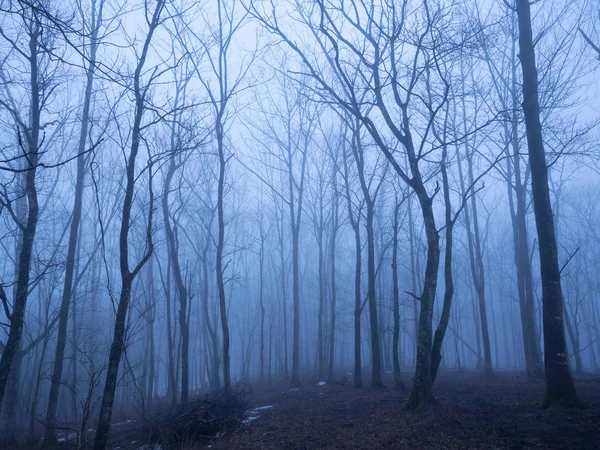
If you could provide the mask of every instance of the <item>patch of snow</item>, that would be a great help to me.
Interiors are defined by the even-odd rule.
[[[155,444],[153,445],[144,445],[139,448],[139,450],[162,450],[162,448],[160,444]]]
[[[253,409],[253,411],[257,411],[269,409],[273,408],[273,405],[265,405],[267,406],[258,407]]]
[[[257,414],[255,415],[250,414],[242,423],[246,425],[248,425],[252,423],[254,421],[260,417],[261,416]]]
[[[323,386],[327,383],[324,381],[319,381],[317,384],[320,386]]]
[[[293,388],[288,391],[289,392],[299,391],[299,388]]]
[[[127,424],[136,422],[136,420],[134,419],[129,419],[129,420],[122,422],[117,423],[112,425],[113,427],[116,426],[122,426]]]
[[[267,406],[257,407],[249,411],[248,414],[247,418],[242,422],[243,424],[248,425],[259,418],[260,416],[261,415],[257,412],[264,410],[273,408],[273,405],[265,405]]]

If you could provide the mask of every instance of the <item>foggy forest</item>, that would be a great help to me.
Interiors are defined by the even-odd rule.
[[[600,3],[591,0],[0,0],[0,449],[355,449],[600,448]]]

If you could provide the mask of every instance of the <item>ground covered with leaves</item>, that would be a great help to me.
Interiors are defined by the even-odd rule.
[[[228,449],[365,449],[398,448],[441,449],[559,449],[600,449],[600,377],[588,376],[576,379],[578,392],[587,405],[581,409],[561,411],[547,411],[538,407],[544,392],[544,381],[528,382],[522,374],[499,373],[493,378],[485,378],[477,373],[456,372],[441,374],[435,386],[435,395],[440,404],[423,412],[403,412],[401,407],[409,392],[390,389],[354,389],[350,382],[329,384],[306,379],[302,388],[290,389],[285,381],[279,381],[268,386],[254,388],[252,409],[243,425],[223,436],[209,441],[197,448]],[[410,384],[409,377],[405,374],[406,383]]]

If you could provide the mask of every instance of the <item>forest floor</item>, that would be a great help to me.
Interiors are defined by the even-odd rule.
[[[544,381],[528,382],[523,374],[499,372],[491,379],[473,372],[447,372],[440,375],[433,392],[440,404],[423,412],[415,413],[402,412],[401,407],[409,390],[379,389],[354,389],[349,376],[347,384],[321,384],[314,377],[311,383],[305,378],[303,388],[291,390],[286,382],[280,381],[268,387],[254,387],[253,403],[255,410],[250,412],[247,425],[232,433],[195,448],[228,449],[413,449],[600,449],[600,376],[584,376],[576,380],[579,396],[588,404],[586,408],[564,411],[545,411],[538,406],[544,394]],[[405,372],[404,381],[410,386],[410,378]],[[391,385],[393,380],[387,378],[387,385]]]

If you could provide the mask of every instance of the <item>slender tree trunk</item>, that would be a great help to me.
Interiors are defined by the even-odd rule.
[[[371,341],[372,379],[371,385],[375,388],[383,387],[381,376],[382,371],[381,366],[381,352],[377,312],[376,291],[375,251],[374,232],[373,226],[374,212],[374,204],[370,199],[366,205],[367,251],[368,295],[369,318]]]
[[[175,371],[174,350],[175,346],[174,341],[174,332],[172,323],[171,284],[171,260],[169,257],[167,263],[166,277],[163,281],[163,283],[165,294],[166,306],[167,336],[168,349],[167,362],[167,393],[171,400],[169,401],[176,402],[177,396],[176,369]],[[161,272],[161,278],[163,276]]]
[[[126,183],[119,239],[121,286],[121,292],[117,308],[112,344],[110,350],[106,378],[101,402],[100,411],[93,448],[95,450],[105,450],[108,440],[114,400],[120,362],[125,349],[125,331],[127,315],[131,296],[131,291],[134,278],[150,258],[153,250],[152,239],[152,219],[153,197],[150,178],[150,200],[146,239],[148,247],[147,252],[132,272],[129,267],[129,231],[136,176],[135,169],[135,164],[141,141],[141,131],[142,119],[145,107],[145,100],[140,82],[141,76],[153,33],[160,23],[160,17],[164,4],[164,0],[159,0],[154,10],[141,54],[134,75],[135,112],[131,138],[131,146],[126,167]]]
[[[573,325],[567,308],[565,306],[564,315],[565,321],[568,334],[571,341],[572,346],[573,350],[573,354],[575,361],[575,374],[583,374],[584,372],[579,342],[579,338],[577,329]]]
[[[400,323],[399,302],[398,269],[398,244],[399,222],[399,212],[400,204],[396,197],[396,204],[394,208],[392,246],[392,261],[393,295],[393,366],[395,386],[396,389],[404,389],[404,384],[401,377],[399,351]]]
[[[264,374],[264,361],[265,357],[264,353],[265,341],[264,337],[265,331],[265,313],[263,293],[263,281],[264,275],[263,271],[264,267],[264,245],[265,239],[262,228],[262,222],[261,225],[261,241],[259,255],[259,296],[260,318],[260,379],[263,384],[265,379]]]
[[[563,299],[558,261],[558,253],[548,181],[548,173],[543,142],[538,93],[538,80],[532,31],[530,4],[528,0],[516,0],[516,5],[519,28],[519,39],[520,57],[523,74],[523,102],[532,182],[531,182],[535,217],[538,236],[542,285],[543,320],[544,332],[544,351],[546,382],[546,395],[543,403],[545,407],[554,407],[569,406],[578,403],[576,389],[568,366],[566,340],[563,319]]]
[[[434,336],[432,348],[431,377],[432,384],[435,382],[442,357],[442,345],[447,329],[450,317],[452,301],[454,292],[454,287],[452,266],[453,258],[453,235],[455,220],[452,216],[449,184],[446,165],[447,149],[444,143],[441,169],[443,184],[443,192],[445,207],[445,232],[446,236],[444,262],[444,279],[445,287],[442,311],[441,317]],[[460,368],[460,359],[458,354],[457,345],[458,340],[456,338],[455,343],[457,362],[458,367]]]
[[[181,403],[186,406],[189,396],[189,346],[188,307],[188,295],[179,259],[179,254],[175,237],[175,233],[171,222],[169,197],[172,179],[178,167],[175,160],[176,155],[178,148],[176,133],[177,116],[171,125],[171,152],[167,174],[165,178],[162,200],[163,220],[164,222],[170,261],[179,299],[179,323],[181,335]],[[178,87],[175,97],[175,104],[178,105],[180,92]]]
[[[409,197],[408,208],[409,239],[410,258],[411,268],[411,288],[413,293],[417,293],[417,276],[418,264],[416,264],[415,236],[414,227],[414,222],[412,212],[412,204],[411,197]],[[414,348],[416,349],[417,338],[418,332],[419,314],[417,300],[413,298],[413,308],[414,326],[413,330],[414,344]],[[415,354],[415,363],[416,361],[416,352]]]
[[[354,228],[355,238],[355,269],[354,292],[354,387],[359,389],[363,387],[362,376],[362,364],[361,347],[362,343],[361,332],[361,313],[362,309],[361,300],[361,278],[362,266],[361,243],[360,230],[357,217],[357,222]]]
[[[27,200],[27,215],[24,223],[20,224],[22,228],[22,245],[17,256],[18,266],[13,308],[10,319],[10,326],[7,341],[0,360],[0,415],[12,365],[19,352],[29,291],[29,284],[32,252],[38,221],[39,209],[36,182],[36,173],[38,164],[40,129],[40,89],[38,79],[38,53],[39,41],[42,31],[41,25],[37,22],[32,24],[33,29],[29,36],[29,61],[31,97],[30,110],[31,126],[29,131],[23,131],[27,139],[27,148],[19,136],[19,144],[27,156],[24,193]]]
[[[217,203],[218,234],[216,256],[216,275],[219,298],[219,305],[223,342],[223,366],[224,388],[225,398],[229,400],[231,393],[230,356],[230,341],[226,302],[225,288],[223,276],[223,256],[225,232],[224,205],[225,171],[226,161],[224,152],[223,129],[220,116],[216,124],[219,164]]]
[[[474,192],[470,198],[470,207],[466,204],[464,210],[466,223],[470,265],[473,282],[478,300],[480,325],[483,344],[484,362],[484,374],[491,377],[493,373],[491,358],[491,351],[485,294],[485,273],[480,238],[476,197]],[[465,158],[467,162],[468,181],[471,186],[474,182],[473,175],[471,149],[468,140],[465,140]],[[462,106],[463,125],[464,136],[468,135],[467,125],[465,95],[463,95],[461,100]],[[465,179],[463,175],[462,166],[459,158],[458,166],[462,196],[465,197]],[[461,72],[464,78],[463,64],[461,64]]]
[[[324,376],[324,326],[323,322],[325,297],[324,265],[323,244],[323,207],[322,200],[319,210],[319,222],[317,230],[318,262],[319,301],[317,335],[317,367],[319,380]]]
[[[299,338],[300,330],[299,322],[300,310],[299,285],[299,235],[297,227],[294,226],[292,232],[292,260],[293,282],[292,288],[293,294],[293,338],[292,361],[292,369],[291,386],[300,386],[299,370],[300,358]]]
[[[88,64],[86,85],[79,138],[74,202],[65,269],[65,275],[58,327],[57,340],[45,423],[43,447],[47,448],[56,444],[56,415],[64,361],[69,311],[73,288],[73,281],[78,235],[81,219],[85,172],[85,150],[87,138],[95,68],[96,55],[98,40],[99,25],[102,21],[102,14],[103,0],[101,0],[98,11],[92,8],[92,34],[90,42],[90,54]]]
[[[330,383],[334,382],[335,345],[336,308],[337,295],[336,276],[336,245],[338,226],[338,219],[339,202],[337,196],[337,191],[334,194],[334,200],[332,223],[332,232],[330,244],[331,272],[331,309],[330,316],[331,327],[330,331],[329,354],[328,379]]]

